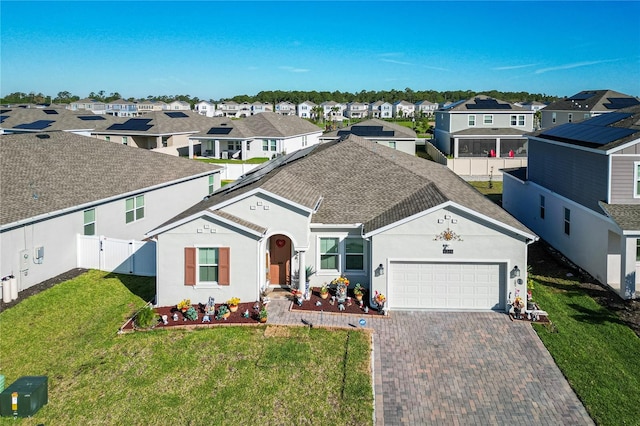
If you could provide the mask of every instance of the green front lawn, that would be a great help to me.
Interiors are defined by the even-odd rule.
[[[161,330],[117,336],[116,332],[128,315],[145,302],[129,289],[146,296],[145,288],[153,288],[153,279],[123,276],[92,271],[29,298],[0,314],[0,373],[6,376],[7,386],[22,375],[46,375],[49,379],[49,403],[31,419],[26,419],[20,424],[176,424],[185,425],[242,424],[372,424],[373,404],[370,369],[370,337],[366,332],[357,330],[326,330],[318,328],[265,326],[240,327],[228,326],[194,330]],[[11,418],[0,418],[0,424],[14,423]]]
[[[551,332],[539,324],[534,324],[535,329],[543,342],[596,423],[604,425],[637,425],[640,420],[640,404],[638,404],[638,391],[640,387],[640,369],[638,365],[640,358],[640,338],[628,327],[621,322],[615,313],[600,305],[577,286],[574,281],[541,276],[535,276],[536,285],[533,291],[534,298],[548,314],[558,332]]]

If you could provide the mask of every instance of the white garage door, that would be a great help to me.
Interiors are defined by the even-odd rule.
[[[504,309],[504,281],[501,264],[473,263],[438,263],[416,262],[392,262],[390,267],[389,302],[390,308],[403,309],[483,310],[490,309]]]

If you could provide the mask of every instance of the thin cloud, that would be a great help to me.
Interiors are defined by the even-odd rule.
[[[423,68],[435,70],[440,71],[449,71],[449,69],[438,67],[430,66],[426,66],[426,64]]]
[[[279,69],[295,73],[302,73],[311,71],[309,69],[301,68],[297,68],[289,66],[280,66]]]
[[[535,74],[539,74],[551,71],[570,69],[587,66],[595,65],[603,63],[612,62],[618,61],[618,59],[611,60],[589,61],[567,64],[558,66],[539,69],[535,71]]]
[[[525,68],[535,66],[539,64],[526,64],[524,65],[505,66],[499,67],[495,67],[491,69],[497,71],[506,70],[511,70]]]
[[[401,61],[390,59],[382,58],[381,61],[395,64],[404,65],[413,65],[412,63]]]

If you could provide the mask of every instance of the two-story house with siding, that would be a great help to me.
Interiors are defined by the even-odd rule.
[[[562,124],[582,121],[602,114],[611,112],[620,109],[640,104],[640,100],[632,96],[609,90],[584,90],[570,97],[560,100],[550,104],[541,110],[541,126],[543,129]]]
[[[282,115],[296,115],[296,105],[288,101],[281,101],[283,102],[278,102],[275,106],[275,112]],[[307,117],[302,117],[305,118],[309,118],[307,114]]]
[[[320,104],[323,108],[324,114],[324,119],[328,121],[342,121],[345,117],[344,113],[346,109],[346,105],[333,101],[327,101]]]
[[[81,254],[102,259],[105,247],[96,243],[108,244],[114,240],[124,240],[122,247],[129,251],[133,241],[140,242],[147,232],[220,188],[219,166],[165,155],[106,142],[64,131],[53,131],[0,136],[1,179],[0,196],[0,274],[2,278],[12,275],[16,278],[19,291],[78,267],[87,267],[80,264]],[[79,253],[81,242],[87,240],[96,242],[93,253]],[[120,268],[121,262],[109,266],[99,268],[109,271]],[[155,260],[147,271],[147,275],[155,275]],[[155,259],[155,250],[151,244],[151,250],[145,254]]]
[[[523,109],[512,104],[480,95],[471,99],[453,103],[436,111],[436,122],[434,134],[435,145],[441,152],[454,158],[463,157],[503,157],[507,158],[526,157],[527,153],[526,140],[526,133],[533,131],[533,111]]]
[[[216,115],[221,115],[219,116],[226,117],[235,118],[239,117],[240,106],[237,102],[233,101],[222,101],[217,104],[217,111]]]
[[[256,101],[251,104],[251,115],[259,114],[260,113],[270,111],[268,112],[273,112],[273,105],[269,103],[266,102],[264,103]]]
[[[318,105],[310,101],[306,101],[297,105],[297,114],[300,118],[311,119],[317,119],[320,117],[316,117],[316,113],[314,112],[314,108]]]
[[[66,108],[72,111],[89,111],[95,114],[106,114],[106,103],[89,98],[85,98],[71,103]]]
[[[416,106],[409,102],[402,100],[393,103],[393,117],[398,118],[409,118],[414,117],[415,111]]]
[[[189,111],[191,110],[191,106],[188,102],[180,100],[174,100],[168,104],[168,109],[174,111]]]
[[[196,103],[194,107],[195,110],[198,114],[208,116],[206,117],[211,117],[215,116],[216,108],[214,103],[207,101],[201,101],[197,103]]]
[[[640,244],[640,105],[603,114],[577,123],[568,123],[542,130],[528,136],[528,167],[505,171],[503,178],[503,207],[543,239],[600,282],[609,285],[625,299],[639,297]]]
[[[134,117],[139,115],[137,104],[133,102],[122,99],[118,99],[113,101],[106,104],[106,114],[112,115],[120,117]]]
[[[349,102],[346,106],[345,113],[346,117],[353,119],[361,119],[367,117],[368,113],[368,106],[366,103],[356,102]]]
[[[433,116],[435,112],[438,108],[438,104],[430,102],[426,100],[415,103],[415,112],[417,116],[428,117]]]
[[[391,103],[383,101],[376,101],[376,102],[369,104],[369,116],[372,118],[388,119],[393,117],[393,106]]]

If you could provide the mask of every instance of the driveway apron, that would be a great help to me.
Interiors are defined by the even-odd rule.
[[[492,312],[465,313],[433,312],[391,312],[388,318],[368,317],[366,326],[374,330],[374,369],[375,425],[439,424],[446,425],[594,425],[592,420],[530,325],[525,322],[512,321],[504,314]],[[349,315],[289,312],[289,302],[274,301],[270,308],[269,323],[299,325],[304,321],[319,326],[356,327],[360,318]]]

